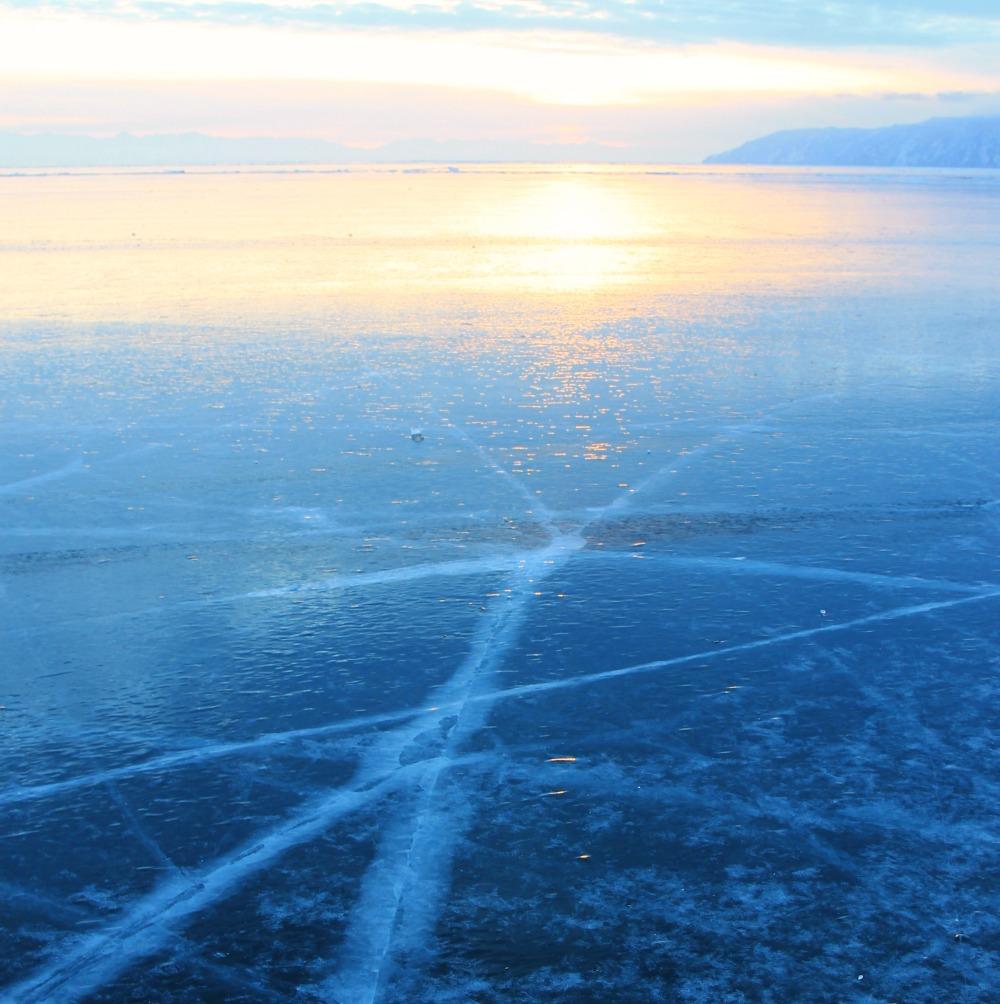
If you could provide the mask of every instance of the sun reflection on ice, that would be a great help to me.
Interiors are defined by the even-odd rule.
[[[502,207],[504,215],[498,220],[495,207],[481,222],[495,240],[498,236],[503,257],[493,262],[489,284],[509,285],[511,280],[535,292],[587,291],[630,281],[650,261],[651,251],[647,243],[652,229],[642,221],[640,207],[624,187],[608,186],[600,176],[569,173],[547,178]],[[516,252],[509,244],[516,240]]]

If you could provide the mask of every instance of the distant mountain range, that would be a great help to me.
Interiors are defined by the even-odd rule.
[[[741,164],[822,166],[1000,168],[1000,116],[969,118],[934,118],[921,123],[869,129],[853,128],[829,128],[780,131],[748,142],[736,148],[707,158],[705,164]]]
[[[630,150],[595,142],[575,144],[508,141],[410,139],[391,142],[375,148],[363,149],[316,138],[224,137],[195,132],[140,135],[126,133],[103,137],[57,133],[23,134],[0,131],[0,170],[118,167],[131,168],[242,165],[306,165],[310,164],[524,162],[549,163],[615,163],[627,160],[649,161],[651,150]],[[936,118],[917,124],[868,129],[852,128],[805,129],[776,132],[707,158],[705,164],[759,164],[763,165],[1000,168],[1000,115],[988,117]]]
[[[197,133],[137,135],[127,133],[106,137],[52,133],[27,135],[0,131],[0,169],[38,168],[135,167],[176,166],[385,163],[469,161],[490,162],[613,162],[621,159],[621,149],[596,143],[572,144],[509,142],[410,140],[393,142],[373,149],[360,149],[320,139],[261,137],[230,138]]]

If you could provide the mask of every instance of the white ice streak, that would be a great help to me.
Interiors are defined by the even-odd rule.
[[[921,589],[976,594],[999,588],[995,583],[973,584],[908,575],[889,575],[820,566],[802,565],[728,557],[696,557],[628,552],[588,551],[593,557],[638,559],[656,565],[670,565],[679,567],[724,572],[729,575],[741,575],[839,582],[853,582],[880,589]]]
[[[493,695],[493,699],[513,699],[553,691],[575,688],[614,679],[660,671],[671,667],[717,659],[730,655],[759,649],[831,633],[843,632],[870,625],[917,616],[955,607],[1000,598],[1000,590],[952,599],[895,608],[858,618],[775,635],[752,641],[625,667],[567,678],[512,687]]]
[[[530,600],[540,581],[567,561],[583,544],[581,536],[557,536],[550,544],[524,561],[509,582],[507,594],[493,605],[467,656],[449,681],[435,690],[434,701],[442,713],[435,732],[419,721],[385,734],[366,758],[366,769],[373,772],[385,771],[408,756],[420,755],[422,746],[441,751],[442,758],[429,765],[421,778],[416,804],[409,814],[400,816],[385,831],[348,925],[339,970],[318,989],[324,999],[345,1004],[372,1004],[390,979],[398,935],[402,929],[408,941],[420,943],[437,914],[437,901],[446,885],[452,848],[460,822],[456,807],[442,803],[441,775],[445,765],[456,758],[463,742],[484,727],[495,692],[495,675],[502,657],[520,637],[520,628]]]
[[[77,458],[62,467],[0,486],[0,495],[6,495],[17,494],[25,490],[31,489],[39,485],[69,477],[78,472],[84,470],[83,459]]]
[[[513,488],[528,504],[533,514],[538,516],[550,534],[555,535],[557,532],[553,513],[538,496],[531,493],[523,481],[499,463],[460,426],[447,426],[448,430],[462,442],[472,448],[488,467],[510,484]]]
[[[525,560],[524,552],[517,552],[509,555],[500,554],[476,559],[458,559],[444,562],[424,563],[386,569],[366,573],[338,574],[318,581],[254,591],[218,599],[212,602],[222,603],[314,592],[322,592],[354,589],[377,585],[392,584],[415,581],[431,577],[459,577],[498,572],[508,572],[515,569]]]
[[[336,734],[405,721],[428,713],[428,707],[422,707],[356,717],[327,724],[276,733],[268,733],[249,740],[210,744],[170,752],[138,762],[110,768],[58,781],[9,789],[0,793],[0,807],[38,800],[120,780],[145,773],[155,773],[207,762],[221,758],[258,752],[277,746],[303,740],[325,738]]]
[[[511,571],[532,552],[515,551],[508,554],[501,553],[480,558],[421,563],[367,572],[337,574],[313,581],[291,584],[241,593],[190,600],[82,618],[75,618],[34,627],[9,630],[3,633],[20,636],[49,632],[54,628],[71,626],[78,623],[95,624],[160,615],[168,611],[202,609],[262,599],[343,591],[417,581],[428,578],[462,577]]]

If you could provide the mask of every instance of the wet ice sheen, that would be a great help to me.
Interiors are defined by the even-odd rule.
[[[161,215],[131,179],[74,178],[54,197],[50,179],[0,179],[41,206],[10,256],[21,287],[3,294],[2,401],[0,768],[0,1001],[244,1000],[387,1001],[697,1001],[831,999],[987,1001],[997,978],[985,885],[1000,784],[989,740],[1000,591],[997,449],[996,181],[921,175],[532,174],[514,174],[284,177],[248,231],[224,213],[255,200],[261,178],[172,178]],[[147,212],[148,261],[115,252],[116,227]],[[117,207],[97,224],[80,207],[90,185]],[[218,254],[208,283],[198,241],[208,234]],[[94,224],[107,239],[89,250],[79,238]],[[576,205],[573,226],[543,207]],[[57,319],[40,317],[43,278]]]

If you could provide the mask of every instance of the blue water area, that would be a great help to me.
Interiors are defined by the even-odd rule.
[[[994,282],[999,243],[978,238],[979,273],[908,245],[861,285],[823,280],[737,294],[725,288],[662,292],[609,322],[600,302],[575,315],[558,305],[448,296],[402,311],[299,317],[294,325],[13,319],[3,325],[0,751],[0,1001],[7,1002],[567,1002],[985,1002],[996,999],[1000,931],[996,922],[1000,601],[1000,343]],[[962,203],[952,187],[896,197]]]

